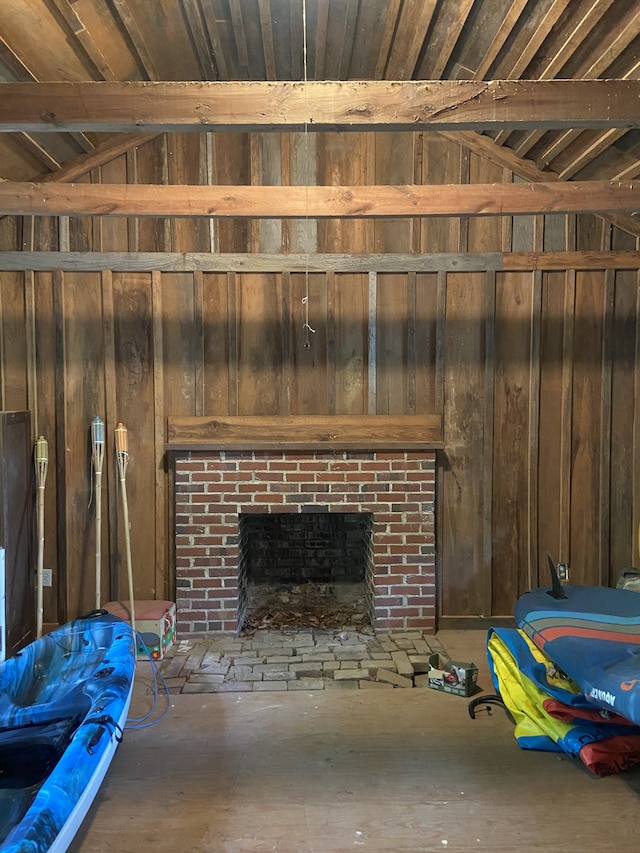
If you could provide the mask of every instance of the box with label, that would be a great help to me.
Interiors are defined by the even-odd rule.
[[[462,696],[470,696],[476,692],[477,686],[478,669],[475,664],[450,660],[440,653],[429,656],[428,686],[429,688]]]
[[[175,641],[176,631],[176,606],[174,602],[158,600],[136,600],[134,604],[135,608],[135,626],[138,633],[137,658],[146,658],[150,657],[155,661],[162,660]],[[118,601],[105,604],[104,609],[110,613],[130,623],[130,610],[128,604]]]

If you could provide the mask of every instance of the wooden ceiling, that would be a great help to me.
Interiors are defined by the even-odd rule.
[[[0,7],[0,82],[179,81],[461,80],[640,79],[640,0],[2,0]],[[621,127],[512,129],[444,131],[464,144],[530,180],[632,180],[640,175],[640,129]],[[116,152],[137,139],[121,134],[110,142],[109,134],[87,130],[68,132],[27,130],[0,133],[0,180],[26,181],[63,171],[72,174],[74,162],[106,144]],[[640,104],[635,100],[629,109],[637,125]]]

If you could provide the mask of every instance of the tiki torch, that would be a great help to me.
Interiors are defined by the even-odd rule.
[[[129,457],[127,427],[120,421],[115,429],[115,444],[117,465],[121,490],[126,549],[127,571],[128,576],[130,611],[130,619],[132,628],[135,632],[135,611],[131,554],[129,518],[126,485],[126,473]]]
[[[45,491],[48,463],[48,443],[44,437],[40,436],[36,442],[35,455],[36,478],[38,499],[37,518],[38,544],[37,569],[37,608],[36,612],[37,620],[37,638],[42,637],[43,619],[43,573],[44,551],[44,505]]]
[[[95,609],[99,611],[101,604],[101,537],[102,515],[101,486],[103,462],[104,458],[104,423],[99,417],[95,417],[91,424],[92,458],[95,475],[96,509],[96,542],[95,565]]]

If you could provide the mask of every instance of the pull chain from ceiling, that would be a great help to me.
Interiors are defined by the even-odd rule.
[[[304,347],[308,350],[311,346],[310,337],[310,333],[315,334],[315,329],[310,326],[309,321],[309,264],[307,256],[305,274],[305,295],[302,300],[305,310],[305,321],[303,325],[304,335]],[[307,98],[307,84],[308,80],[307,63],[308,59],[307,48],[307,17],[306,0],[302,0],[303,34],[303,62],[305,94],[305,102]],[[305,158],[308,166],[309,157],[308,136],[308,121],[305,113],[304,138],[304,144]],[[308,210],[308,191],[309,169],[307,168],[305,177],[306,191],[307,196],[306,203],[306,224],[305,233],[308,237],[308,225],[309,221]],[[309,248],[307,245],[307,255]]]

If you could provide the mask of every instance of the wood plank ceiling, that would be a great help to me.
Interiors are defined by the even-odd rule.
[[[0,7],[0,82],[112,81],[461,80],[638,79],[640,75],[640,2],[636,0],[152,0],[2,0]],[[536,174],[536,180],[632,180],[640,175],[640,130],[621,127],[444,132],[466,146],[526,177]],[[0,179],[13,182],[53,176],[60,171],[73,176],[74,162],[100,151],[117,153],[140,139],[137,135],[87,132],[41,132],[0,133]]]

